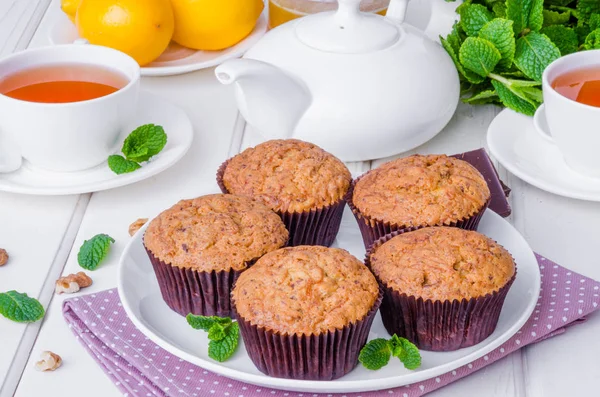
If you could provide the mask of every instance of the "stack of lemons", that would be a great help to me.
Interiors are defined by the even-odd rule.
[[[264,6],[263,0],[61,0],[61,8],[77,26],[79,36],[94,44],[110,47],[129,54],[142,66],[151,62],[160,56],[172,40],[180,45],[198,50],[221,50],[232,46],[245,38],[254,28]]]

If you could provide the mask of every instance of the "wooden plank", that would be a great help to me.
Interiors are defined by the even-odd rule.
[[[8,251],[11,258],[9,263],[0,270],[0,291],[17,290],[38,298],[43,305],[47,306],[52,295],[48,288],[48,280],[61,272],[67,254],[59,248],[68,237],[67,232],[76,214],[75,210],[79,200],[78,196],[54,197],[39,197],[0,193],[0,246]],[[5,56],[27,47],[39,24],[51,0],[5,0],[0,3],[0,56]],[[0,335],[2,335],[2,354],[0,354],[0,396],[8,396],[13,394],[25,361],[34,342],[42,322],[28,325],[14,323],[0,318]]]
[[[8,55],[19,50],[27,48],[35,32],[51,1],[52,0],[2,0],[0,3],[0,57]]]

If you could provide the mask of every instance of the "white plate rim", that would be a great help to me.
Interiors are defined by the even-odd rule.
[[[317,381],[288,379],[269,377],[263,374],[251,374],[222,366],[218,363],[202,359],[184,351],[168,343],[157,335],[135,316],[124,287],[124,279],[123,275],[127,256],[134,244],[140,244],[144,232],[150,222],[146,223],[132,238],[125,248],[119,261],[117,279],[118,289],[123,308],[134,325],[152,341],[167,351],[188,362],[229,378],[255,385],[289,391],[295,391],[311,393],[348,393],[390,389],[430,379],[448,372],[472,362],[497,348],[516,334],[530,318],[536,306],[541,286],[541,275],[535,255],[521,234],[507,221],[491,210],[487,210],[484,215],[484,219],[491,216],[495,222],[506,222],[514,234],[527,249],[529,266],[535,271],[536,284],[532,286],[531,298],[525,310],[516,322],[504,333],[488,344],[470,354],[450,362],[425,370],[402,375],[397,377],[377,378],[366,380],[345,381],[338,379],[334,381]],[[525,262],[520,261],[518,265],[521,269]],[[402,381],[398,382],[401,377]]]
[[[501,128],[497,126],[502,122],[505,122],[504,118],[515,117],[513,124],[518,122],[516,116],[529,117],[524,115],[519,114],[512,110],[507,108],[500,112],[489,125],[487,135],[487,144],[491,153],[500,163],[506,169],[520,179],[542,190],[561,196],[582,200],[600,202],[600,193],[595,194],[590,192],[569,190],[536,178],[528,174],[523,170],[516,166],[505,156],[503,151],[496,145],[496,135],[501,134]],[[523,133],[535,133],[523,127]],[[540,141],[547,145],[551,145],[550,143],[540,138]],[[533,119],[531,118],[531,126],[533,126]]]
[[[161,160],[160,155],[153,161],[154,167],[141,168],[131,173],[119,175],[115,175],[113,179],[106,180],[98,182],[92,182],[80,185],[64,187],[49,187],[51,186],[38,187],[18,185],[3,185],[0,173],[0,192],[5,192],[32,195],[49,195],[47,196],[82,194],[96,192],[120,187],[136,183],[156,175],[175,165],[180,160],[185,156],[191,146],[193,139],[193,127],[189,118],[184,110],[155,94],[141,90],[139,96],[160,104],[163,109],[167,109],[171,116],[179,118],[179,122],[183,123],[185,127],[176,133],[182,138],[182,143],[178,145],[176,154],[167,160]]]
[[[162,66],[145,66],[140,68],[142,76],[153,77],[173,76],[187,73],[219,65],[227,60],[237,58],[241,56],[247,51],[267,32],[268,22],[267,5],[259,17],[255,27],[249,35],[235,45],[224,50],[228,52],[206,61],[184,65]],[[67,22],[72,23],[68,18],[59,16],[51,25],[48,31],[47,36],[51,45],[67,44],[68,43],[57,42],[55,32],[59,29],[59,25]],[[236,49],[232,51],[227,51],[232,48]]]

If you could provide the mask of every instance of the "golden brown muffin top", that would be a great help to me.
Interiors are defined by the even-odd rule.
[[[409,157],[393,160],[367,173],[357,181],[353,194],[353,205],[365,216],[382,221],[400,225],[412,226],[448,224],[473,215],[482,209],[491,196],[487,183],[478,170],[465,161],[442,155],[414,155]]]
[[[343,198],[349,187],[351,180],[351,174],[343,162],[314,144],[293,139],[267,141],[253,148],[249,148],[232,158],[227,165],[223,177],[223,182],[229,193],[250,196],[260,200],[275,211],[302,212],[334,204]]]
[[[378,278],[387,286],[400,294],[404,293],[410,296],[421,297],[425,300],[460,300],[483,296],[498,290],[509,282],[515,273],[515,263],[507,250],[489,238],[475,231],[468,231],[452,227],[427,227],[419,230],[398,235],[377,248],[370,258],[371,268]]]
[[[343,328],[349,324],[363,319],[372,308],[379,294],[378,284],[374,277],[364,264],[343,249],[314,246],[298,246],[274,251],[262,257],[236,281],[232,296],[237,311],[243,319],[255,325],[284,334],[318,334],[330,330]]]
[[[231,195],[214,194],[182,201],[158,215],[149,225],[144,236],[144,245],[159,259],[168,264],[183,268],[191,268],[199,271],[244,270],[247,266],[246,262],[257,258],[286,244],[288,239],[288,232],[279,216],[264,205],[249,198]]]

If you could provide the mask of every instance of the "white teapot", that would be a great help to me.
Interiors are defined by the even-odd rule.
[[[270,31],[240,59],[227,61],[215,69],[217,79],[224,84],[235,84],[235,93],[239,110],[247,122],[267,139],[296,138],[314,143],[345,161],[360,161],[385,157],[413,149],[435,136],[448,122],[456,109],[460,91],[458,75],[451,59],[444,49],[417,29],[403,22],[409,0],[391,0],[386,17],[359,12],[359,0],[339,0],[338,11],[318,13],[289,22]]]

